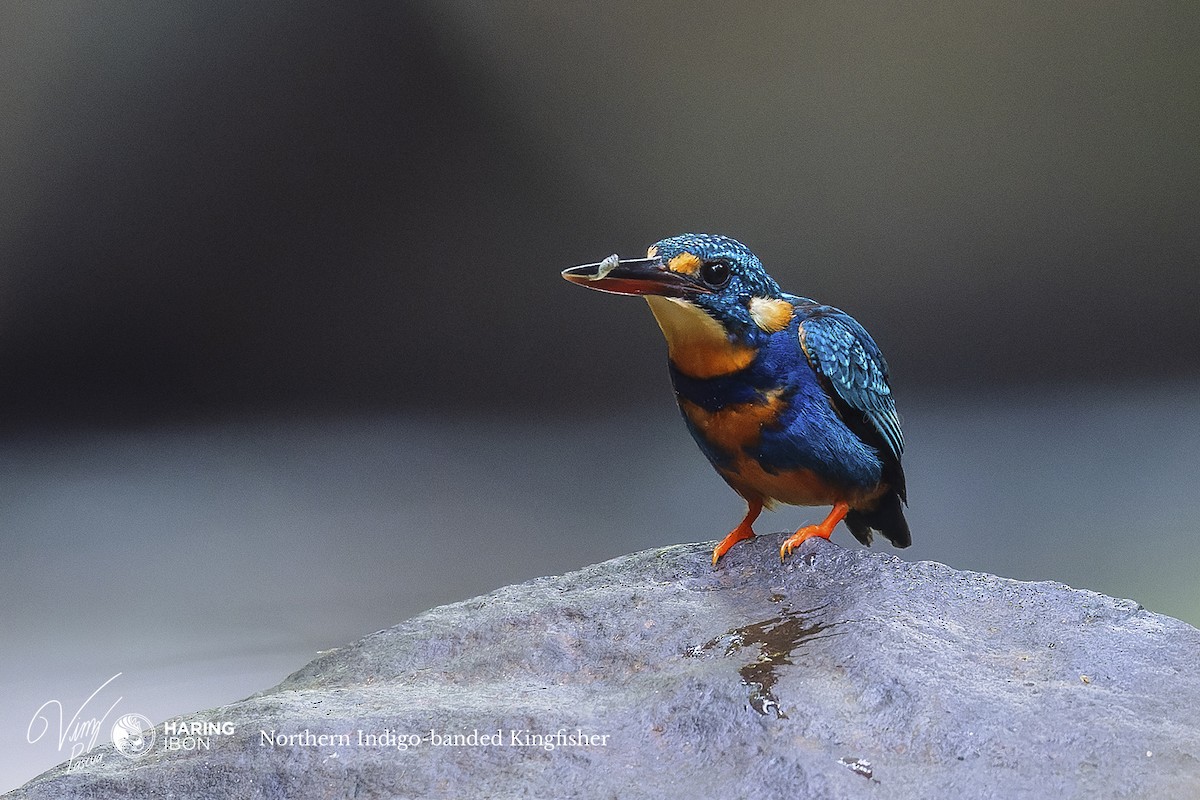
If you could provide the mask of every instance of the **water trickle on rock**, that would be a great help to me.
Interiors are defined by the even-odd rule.
[[[788,718],[773,692],[782,665],[794,665],[792,655],[799,646],[824,636],[837,635],[829,630],[842,623],[822,621],[816,618],[827,606],[806,610],[793,610],[784,604],[779,615],[730,630],[689,651],[687,655],[695,657],[723,645],[725,657],[733,656],[746,647],[757,645],[759,649],[758,657],[739,668],[743,685],[750,688],[749,703],[754,710],[763,715],[771,713],[782,719]],[[773,602],[782,602],[785,597],[774,593],[769,599]]]

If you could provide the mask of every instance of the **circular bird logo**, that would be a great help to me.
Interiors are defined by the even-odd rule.
[[[141,714],[131,713],[118,718],[112,728],[112,741],[116,750],[130,759],[137,759],[151,752],[156,738],[156,733],[152,721]]]

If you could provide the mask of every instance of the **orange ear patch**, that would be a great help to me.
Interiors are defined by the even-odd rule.
[[[692,253],[685,252],[677,255],[669,260],[667,266],[670,271],[684,275],[694,275],[699,271],[702,263],[700,258]]]
[[[768,333],[774,333],[786,329],[790,324],[795,308],[785,300],[755,297],[750,300],[749,311],[752,319],[759,328]]]

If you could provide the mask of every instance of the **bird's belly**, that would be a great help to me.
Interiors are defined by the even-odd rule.
[[[785,406],[782,389],[767,392],[758,402],[732,404],[715,411],[709,411],[696,404],[681,398],[679,403],[685,418],[698,442],[724,453],[736,453],[759,442],[765,427],[776,424]]]
[[[782,389],[764,392],[759,402],[739,403],[710,411],[681,398],[680,406],[694,436],[715,468],[732,488],[747,499],[756,498],[793,505],[821,505],[845,502],[854,507],[869,505],[884,489],[879,480],[879,462],[847,430],[841,438],[836,437],[830,423],[808,424],[801,430],[788,429],[782,416],[788,407]],[[860,454],[852,445],[859,445]]]
[[[824,505],[845,502],[852,507],[865,506],[881,494],[884,486],[867,489],[844,486],[824,478],[811,469],[801,468],[768,471],[755,459],[744,455],[735,459],[729,466],[717,467],[718,471],[732,488],[747,499],[758,497],[766,501],[775,501],[798,506]]]

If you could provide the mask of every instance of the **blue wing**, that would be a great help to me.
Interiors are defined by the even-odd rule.
[[[817,372],[827,378],[840,398],[852,408],[862,412],[865,418],[882,436],[893,456],[898,460],[904,449],[903,436],[888,380],[888,367],[881,351],[866,330],[854,319],[840,310],[808,301],[809,305],[797,303],[798,310],[803,314],[799,328],[800,343],[810,363]]]

